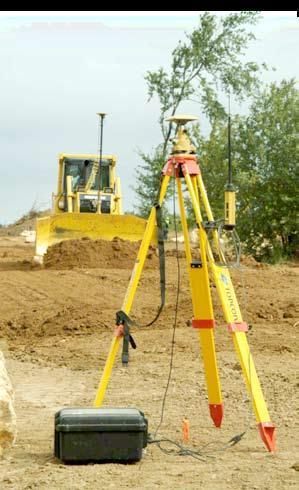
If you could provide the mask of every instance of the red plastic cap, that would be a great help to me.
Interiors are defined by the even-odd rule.
[[[276,447],[275,442],[275,425],[270,422],[263,422],[258,424],[258,428],[262,439],[268,450],[268,451],[272,452],[275,451]]]
[[[216,427],[220,427],[221,425],[222,420],[223,416],[223,404],[209,404],[210,414],[213,421]]]
[[[115,337],[120,337],[124,336],[124,325],[122,324],[116,326],[114,334],[115,334]]]

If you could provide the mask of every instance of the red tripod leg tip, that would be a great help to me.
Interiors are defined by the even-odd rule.
[[[276,447],[275,442],[275,425],[270,422],[263,422],[258,424],[258,427],[260,434],[261,437],[269,452],[271,452],[275,451]]]
[[[223,416],[223,404],[209,404],[210,414],[211,417],[216,427],[220,427],[221,425],[222,420]]]

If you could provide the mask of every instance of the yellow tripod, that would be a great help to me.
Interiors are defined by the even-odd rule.
[[[151,209],[146,228],[135,263],[122,307],[122,311],[125,317],[129,315],[152,237],[156,226],[157,205],[161,207],[164,199],[171,176],[175,175],[178,192],[178,197],[183,231],[193,308],[192,327],[198,331],[205,373],[209,404],[210,415],[216,427],[220,427],[223,415],[223,405],[215,351],[214,332],[215,323],[210,290],[208,267],[211,269],[217,292],[221,302],[224,316],[233,339],[234,345],[238,355],[249,394],[252,399],[253,407],[259,430],[262,439],[269,451],[275,451],[275,427],[270,418],[250,351],[246,335],[248,327],[243,320],[227,266],[223,265],[218,265],[215,261],[212,248],[207,238],[207,231],[211,230],[214,247],[222,257],[221,250],[219,246],[219,238],[205,188],[197,161],[194,148],[183,125],[198,118],[191,116],[174,116],[168,119],[174,121],[178,126],[177,136],[170,156],[163,169],[159,192],[158,203]],[[100,407],[103,401],[113,366],[121,340],[125,334],[125,322],[121,322],[116,327],[113,339],[94,403],[94,407]],[[198,229],[201,261],[192,259],[181,179],[185,181],[192,204]],[[204,223],[202,218],[201,206],[204,210],[209,222]]]

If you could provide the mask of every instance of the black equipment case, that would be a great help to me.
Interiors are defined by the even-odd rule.
[[[142,455],[142,449],[146,447],[147,443],[147,431],[148,425],[147,420],[142,412],[136,409],[128,408],[65,408],[55,414],[55,455],[58,459],[71,462],[98,461],[137,461],[141,459]]]

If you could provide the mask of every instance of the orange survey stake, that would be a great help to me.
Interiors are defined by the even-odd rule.
[[[186,444],[187,443],[190,441],[190,425],[189,421],[185,416],[183,419],[182,430],[183,428],[183,440]]]

